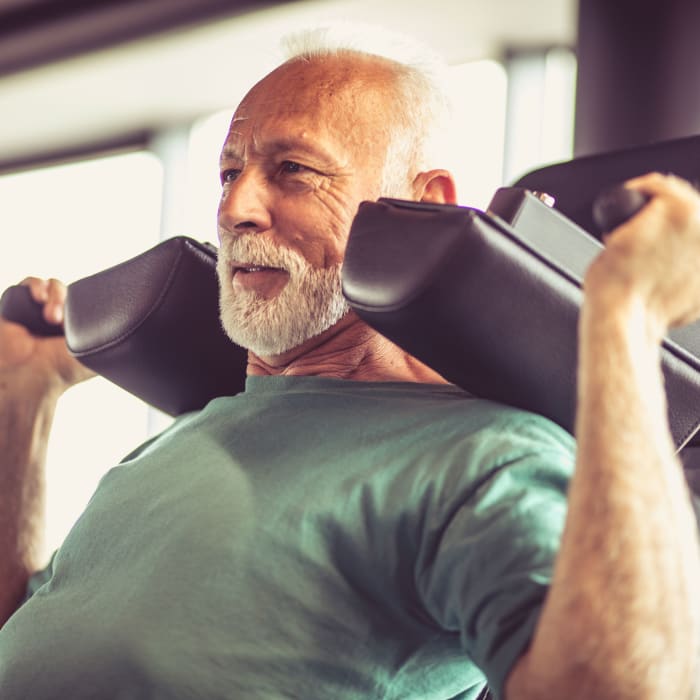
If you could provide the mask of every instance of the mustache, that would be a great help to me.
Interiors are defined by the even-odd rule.
[[[227,238],[221,245],[219,251],[219,257],[228,262],[232,261],[243,262],[253,265],[264,267],[271,267],[283,269],[291,273],[301,272],[311,267],[310,263],[298,252],[277,244],[256,234],[244,234],[236,237]]]

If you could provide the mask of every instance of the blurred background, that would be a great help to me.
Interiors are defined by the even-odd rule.
[[[279,38],[292,31],[339,20],[370,22],[413,36],[441,54],[450,66],[450,88],[456,112],[449,166],[457,176],[460,203],[484,209],[496,188],[543,164],[700,131],[700,95],[696,83],[700,5],[694,0],[667,0],[663,5],[649,0],[431,0],[305,0],[282,2],[217,0],[0,0],[0,277],[2,289],[30,274],[72,281],[130,258],[169,236],[182,234],[216,242],[215,215],[219,191],[217,160],[232,111],[247,89],[278,62]],[[104,473],[143,439],[168,424],[168,419],[100,378],[72,390],[61,400],[49,452],[49,549],[58,546]]]

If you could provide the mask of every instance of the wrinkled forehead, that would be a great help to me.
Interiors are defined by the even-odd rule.
[[[226,144],[230,148],[239,143],[254,141],[265,129],[284,124],[285,128],[298,131],[298,135],[311,133],[321,136],[359,142],[384,130],[390,108],[392,76],[386,67],[371,60],[352,58],[327,57],[308,61],[299,59],[282,65],[256,84],[243,99],[233,117]]]
[[[385,92],[387,87],[392,81],[395,71],[391,67],[391,63],[382,59],[350,53],[342,55],[318,57],[307,59],[293,59],[279,66],[256,84],[243,99],[238,110],[245,111],[253,105],[268,102],[270,98],[300,103],[304,103],[307,108],[311,108],[315,105],[320,107],[329,102],[342,102],[352,95],[360,96],[378,90]]]

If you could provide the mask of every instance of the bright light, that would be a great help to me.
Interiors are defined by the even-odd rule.
[[[159,228],[162,172],[158,159],[146,153],[131,153],[0,177],[0,224],[6,251],[0,258],[0,283],[3,289],[29,275],[58,278],[68,282],[92,274],[136,255],[157,242]],[[60,400],[48,453],[47,552],[56,548],[83,509],[101,476],[147,436],[147,406],[100,377],[73,389]]]
[[[192,232],[193,237],[217,244],[216,213],[221,190],[218,165],[219,157],[229,126],[234,108],[221,111],[195,122],[190,133],[190,145],[188,159],[188,175],[187,230]]]
[[[495,61],[483,60],[450,67],[449,84],[454,115],[452,131],[448,135],[452,161],[447,165],[456,176],[459,204],[485,209],[494,192],[502,183],[502,171],[507,85],[506,73],[502,65]]]

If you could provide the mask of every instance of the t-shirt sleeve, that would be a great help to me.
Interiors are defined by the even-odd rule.
[[[464,651],[484,673],[495,696],[501,699],[505,680],[514,663],[526,650],[533,635],[548,588],[565,518],[567,485],[573,469],[573,439],[545,421],[533,418],[514,431],[480,436],[479,449],[471,458],[481,461],[478,481],[463,484],[440,504],[441,519],[435,535],[424,541],[417,574],[419,593],[427,611],[442,628],[459,634]]]
[[[34,573],[28,581],[22,605],[26,602],[36,593],[39,588],[49,581],[53,573],[53,565],[56,552],[54,552],[49,562],[45,568]]]

